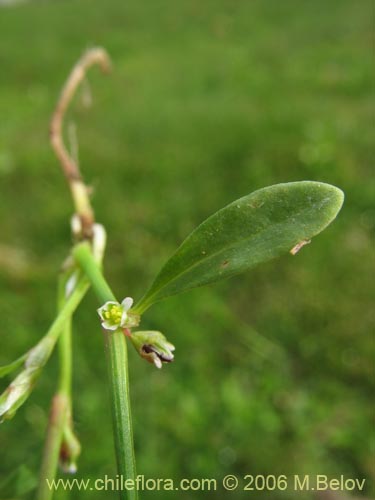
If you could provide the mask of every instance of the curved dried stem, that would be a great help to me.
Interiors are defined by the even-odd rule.
[[[51,120],[50,129],[50,141],[56,155],[60,162],[62,169],[70,187],[75,207],[76,212],[80,219],[82,228],[82,236],[85,238],[91,238],[92,234],[92,225],[94,222],[94,214],[89,197],[89,191],[83,180],[77,163],[74,158],[70,155],[64,143],[62,130],[64,117],[67,109],[78,87],[84,79],[87,71],[93,65],[99,65],[103,73],[109,72],[111,66],[109,57],[105,50],[101,48],[92,48],[85,53],[73,68],[63,88]]]

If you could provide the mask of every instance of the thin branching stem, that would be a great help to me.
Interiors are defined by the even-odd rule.
[[[59,385],[58,389],[60,393],[64,393],[70,398],[71,394],[72,372],[72,319],[71,317],[67,319],[63,329],[59,338],[59,359],[60,363],[59,380]],[[58,287],[58,308],[61,309],[66,301],[66,280],[64,275],[62,275],[59,280]]]
[[[94,222],[94,214],[89,197],[89,190],[82,178],[77,162],[69,153],[64,143],[63,136],[63,121],[68,107],[73,98],[78,87],[84,79],[87,71],[93,65],[98,64],[103,72],[108,72],[111,66],[109,57],[105,50],[101,48],[92,48],[85,53],[73,68],[63,88],[53,114],[50,126],[50,141],[56,155],[59,160],[65,176],[68,181],[76,211],[81,221],[83,237],[90,238],[92,235],[92,225]]]
[[[110,69],[110,60],[106,52],[101,48],[95,48],[86,52],[73,68],[63,88],[51,121],[50,136],[52,146],[59,161],[70,188],[76,212],[80,222],[79,234],[74,236],[84,240],[92,240],[95,220],[89,197],[89,190],[82,178],[77,159],[70,154],[65,146],[63,138],[63,122],[66,111],[79,85],[84,81],[87,70],[94,64],[98,64],[104,73]],[[124,336],[120,330],[106,336],[107,361],[109,377],[116,453],[118,471],[125,479],[129,478],[135,480],[136,475],[130,403],[128,371],[127,348]],[[83,269],[97,294],[103,301],[114,300],[113,294],[102,275],[97,259],[92,254],[92,249],[87,241],[83,247],[88,253],[82,255],[82,260],[73,252],[75,258]],[[48,464],[48,452],[55,461],[57,444],[62,438],[61,430],[69,412],[69,401],[67,407],[61,408],[63,414],[57,419],[52,415],[46,449],[47,456],[43,462]],[[64,365],[61,372],[60,385],[63,389],[62,394],[65,396],[68,384],[70,388],[70,338],[63,336],[60,341],[61,361]],[[122,499],[136,500],[138,495],[136,490],[127,492],[123,491],[119,493]],[[49,469],[51,477],[55,477],[56,469],[55,465]],[[40,496],[37,500],[49,500],[48,496]],[[58,400],[53,402],[52,413],[55,405],[62,401]]]
[[[42,464],[40,471],[39,482],[36,497],[37,500],[50,500],[53,496],[53,488],[49,486],[55,477],[57,469],[60,449],[63,433],[64,426],[68,415],[69,399],[67,395],[58,391],[53,397],[50,412],[46,440],[44,448]]]
[[[38,489],[37,500],[50,500],[53,495],[53,490],[48,487],[47,481],[53,480],[56,476],[64,427],[68,419],[71,415],[71,367],[72,363],[71,340],[71,316],[66,318],[58,340],[60,364],[59,365],[59,378],[58,389],[52,400],[50,411],[46,442],[44,447],[43,458],[40,470],[40,477]],[[62,310],[66,302],[66,295],[65,291],[66,281],[66,273],[62,273],[59,278],[58,287],[58,298],[57,303],[58,311]]]
[[[70,188],[76,213],[80,221],[81,237],[86,238],[91,238],[94,224],[94,214],[89,197],[89,191],[82,178],[78,163],[78,142],[74,141],[73,155],[69,154],[63,139],[63,128],[64,118],[68,107],[78,87],[84,78],[88,69],[94,64],[98,64],[103,71],[108,71],[110,67],[109,57],[103,49],[95,48],[86,52],[76,64],[70,74],[63,88],[51,120],[50,129],[50,136],[51,144],[59,161]],[[47,500],[52,498],[52,491],[47,487],[46,480],[56,477],[59,454],[63,436],[64,428],[71,417],[72,408],[71,395],[71,368],[72,362],[71,329],[72,317],[68,316],[66,320],[59,339],[60,365],[58,390],[52,401],[49,423],[41,468],[38,495],[38,500]],[[62,309],[66,301],[65,284],[69,273],[63,272],[59,279],[58,292],[58,308]]]
[[[77,155],[70,155],[64,143],[63,134],[64,119],[68,107],[82,81],[84,81],[87,70],[93,65],[98,64],[104,73],[110,69],[110,58],[102,48],[94,48],[87,51],[76,64],[72,70],[62,90],[52,117],[50,127],[50,142],[59,161],[70,188],[76,214],[80,221],[80,232],[79,236],[85,239],[91,239],[93,235],[94,215],[89,196],[89,190],[82,178],[78,163]],[[59,455],[63,436],[64,428],[71,417],[72,406],[71,399],[71,366],[72,360],[71,337],[71,327],[72,315],[65,317],[59,342],[60,366],[58,390],[52,401],[47,435],[40,472],[40,477],[37,496],[38,500],[49,500],[53,493],[48,487],[46,480],[54,479],[56,475]],[[59,310],[63,310],[66,303],[65,291],[66,273],[60,275],[58,296]],[[74,149],[78,151],[78,143]]]

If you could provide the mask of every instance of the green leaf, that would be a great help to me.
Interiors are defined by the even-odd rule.
[[[190,234],[161,270],[151,287],[134,309],[135,313],[142,313],[152,304],[169,296],[237,274],[294,249],[294,253],[305,243],[320,232],[333,221],[342,206],[344,195],[341,190],[331,185],[310,181],[303,181],[275,185],[258,190],[228,205],[207,219]]]
[[[21,367],[27,357],[27,353],[7,365],[0,366],[0,378],[1,378],[16,370]]]

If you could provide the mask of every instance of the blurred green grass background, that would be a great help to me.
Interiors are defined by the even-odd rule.
[[[280,182],[310,179],[336,184],[346,192],[346,203],[336,222],[295,257],[288,256],[213,287],[196,290],[154,306],[143,319],[143,327],[162,330],[177,347],[175,363],[158,372],[130,350],[131,389],[138,471],[148,477],[194,477],[221,478],[227,474],[324,474],[367,479],[364,494],[374,495],[373,331],[371,245],[374,217],[374,181],[370,174],[374,155],[374,72],[371,48],[373,4],[366,0],[296,1],[169,0],[135,1],[62,0],[33,2],[0,8],[0,222],[1,364],[8,362],[34,344],[46,330],[54,315],[56,272],[70,245],[69,223],[72,207],[66,186],[48,142],[48,124],[60,89],[75,60],[90,46],[103,45],[113,58],[114,74],[103,78],[95,68],[89,76],[94,103],[87,111],[78,96],[69,114],[78,128],[81,168],[94,189],[93,201],[98,218],[108,229],[109,240],[105,268],[117,296],[140,296],[167,257],[198,223],[225,204],[258,188]],[[103,348],[93,295],[89,293],[75,319],[74,350],[74,419],[83,447],[77,478],[115,476],[110,413]],[[2,499],[21,498],[23,480],[18,494],[12,487],[14,477],[37,477],[49,405],[56,383],[57,357],[53,356],[33,394],[14,419],[0,426]],[[180,499],[249,499],[249,492],[178,492]],[[259,492],[253,498],[313,500],[313,493]],[[103,493],[59,491],[56,499],[100,498]],[[177,498],[174,492],[145,492],[141,498]],[[106,492],[105,498],[116,498],[116,493]]]

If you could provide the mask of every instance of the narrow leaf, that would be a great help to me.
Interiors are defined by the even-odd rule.
[[[27,353],[22,356],[13,362],[6,365],[0,366],[0,378],[1,378],[16,370],[21,367],[27,357]]]
[[[232,203],[215,213],[194,230],[185,240],[175,253],[163,267],[149,290],[133,310],[138,313],[142,313],[153,303],[172,295],[234,275],[287,252],[294,254],[314,236],[319,233],[334,220],[343,203],[344,195],[341,190],[331,185],[312,181],[303,181],[275,185],[258,190]]]

